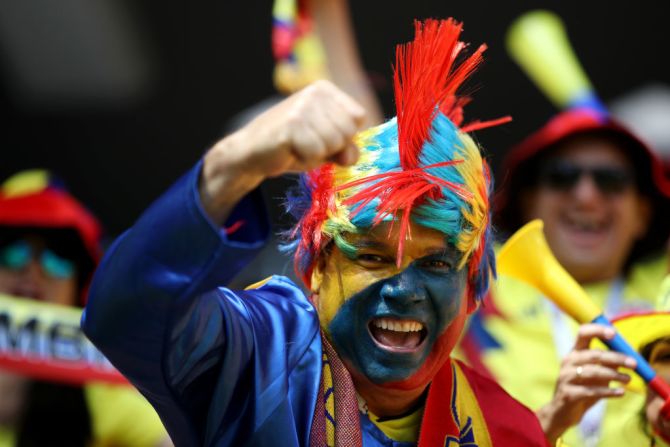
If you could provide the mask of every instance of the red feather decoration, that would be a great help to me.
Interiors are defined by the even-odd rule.
[[[471,100],[467,97],[457,97],[456,91],[482,61],[482,54],[487,47],[483,44],[470,56],[459,65],[454,67],[460,53],[465,48],[466,44],[458,40],[462,30],[462,24],[452,19],[441,21],[430,19],[423,22],[415,21],[415,38],[413,42],[397,46],[394,79],[394,84],[397,114],[399,149],[402,169],[412,169],[417,167],[422,147],[428,139],[434,117],[439,110],[457,126],[463,122],[463,107]]]
[[[310,171],[307,175],[307,181],[311,190],[311,198],[312,202],[308,211],[303,216],[299,224],[294,227],[292,237],[300,230],[301,234],[301,238],[297,248],[295,259],[296,263],[296,272],[300,271],[298,264],[303,257],[310,253],[313,254],[317,253],[321,248],[323,236],[321,229],[322,224],[327,220],[329,212],[335,212],[335,196],[333,193],[333,185],[334,167],[332,163],[328,163],[317,169]],[[310,288],[311,278],[311,274],[314,266],[312,262],[302,277],[306,285]]]
[[[375,199],[379,199],[378,212],[372,225],[380,223],[389,215],[397,216],[401,212],[397,261],[399,267],[403,253],[404,241],[409,235],[410,216],[413,208],[419,205],[428,197],[437,200],[442,197],[442,188],[449,189],[467,200],[472,199],[472,194],[460,185],[449,182],[432,175],[427,171],[432,168],[456,164],[464,160],[456,160],[420,167],[421,153],[425,143],[429,140],[433,122],[439,111],[459,128],[463,121],[463,107],[471,101],[467,96],[457,96],[456,92],[481,63],[487,45],[481,45],[474,53],[457,64],[461,52],[467,45],[459,40],[463,25],[451,18],[443,21],[429,19],[424,22],[415,21],[415,39],[410,43],[397,46],[394,76],[394,85],[397,115],[399,155],[402,171],[374,175],[342,185],[336,190],[341,190],[374,181],[378,181],[343,201],[345,205],[358,204],[352,212],[353,216]],[[460,129],[475,130],[507,122],[512,118],[506,117],[488,122],[475,122]]]

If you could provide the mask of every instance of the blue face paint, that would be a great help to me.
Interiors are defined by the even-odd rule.
[[[460,313],[467,283],[467,269],[457,270],[453,268],[458,260],[457,254],[455,250],[441,255],[433,255],[415,260],[401,273],[374,283],[347,299],[338,311],[328,328],[338,354],[372,382],[378,384],[407,380],[422,367],[434,349],[445,349],[445,343],[437,343],[438,339]],[[383,320],[394,320],[398,323],[420,322],[424,327],[417,333],[385,330],[377,327]],[[432,358],[444,358],[439,354]],[[396,345],[396,350],[390,345]]]

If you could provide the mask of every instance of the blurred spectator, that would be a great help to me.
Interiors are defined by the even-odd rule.
[[[34,170],[17,174],[6,181],[0,188],[0,293],[26,299],[38,300],[68,306],[83,306],[86,287],[100,256],[99,238],[100,230],[97,220],[79,203],[46,171]],[[166,433],[153,409],[139,393],[130,387],[97,383],[82,387],[34,380],[6,371],[0,371],[0,446],[88,446],[92,445],[139,446],[170,445]]]
[[[636,136],[612,119],[589,109],[572,109],[559,114],[509,153],[503,163],[502,190],[498,199],[497,225],[504,235],[509,235],[530,219],[542,218],[549,245],[559,261],[609,317],[629,311],[651,309],[668,264],[664,246],[670,230],[670,187],[664,179],[660,162]],[[468,361],[490,372],[515,397],[536,410],[550,439],[555,439],[567,428],[579,422],[579,426],[565,434],[564,441],[571,446],[596,446],[639,445],[645,437],[630,416],[642,403],[634,396],[597,402],[604,397],[621,397],[622,389],[608,387],[610,380],[627,381],[615,370],[626,363],[625,357],[612,352],[604,359],[588,352],[590,338],[607,336],[603,327],[585,327],[575,341],[578,326],[535,290],[509,278],[501,277],[488,302],[473,318],[461,346]]]

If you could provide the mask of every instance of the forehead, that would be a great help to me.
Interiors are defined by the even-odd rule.
[[[43,235],[39,233],[32,231],[28,230],[24,231],[18,230],[13,230],[15,231],[3,232],[0,235],[0,246],[8,245],[17,241],[26,241],[32,246],[39,248],[43,248],[47,243],[47,238]]]
[[[362,233],[346,235],[347,240],[353,245],[359,248],[369,247],[382,249],[397,250],[399,239],[398,231],[399,233],[400,223],[384,222]],[[449,247],[444,234],[436,230],[422,226],[412,222],[409,228],[409,237],[404,241],[405,252],[409,254],[413,253],[420,254],[423,252],[446,251]]]
[[[567,160],[581,164],[605,164],[609,166],[631,167],[631,163],[627,155],[624,143],[620,142],[613,138],[605,135],[591,134],[584,134],[582,135],[577,135],[559,144],[552,153],[555,159]]]

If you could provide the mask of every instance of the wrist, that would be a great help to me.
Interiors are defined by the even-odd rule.
[[[559,416],[560,412],[555,410],[553,400],[541,408],[535,413],[546,436],[551,445],[555,445],[557,441],[569,427],[569,424],[566,424],[559,420]]]
[[[201,201],[205,210],[214,221],[222,223],[235,205],[247,194],[259,185],[262,181],[263,177],[251,171],[245,162],[243,140],[237,132],[217,142],[204,156],[199,188]]]

